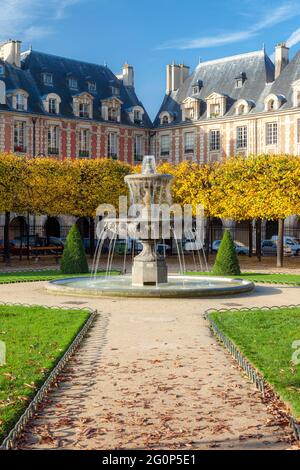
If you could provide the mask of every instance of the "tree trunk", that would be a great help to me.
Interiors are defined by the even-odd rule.
[[[10,262],[10,247],[9,232],[10,216],[10,212],[6,211],[5,213],[5,217],[4,236],[4,255],[3,259],[5,263],[9,264]]]
[[[279,219],[278,224],[278,231],[277,250],[277,266],[278,268],[282,268],[284,263],[284,219]]]
[[[249,258],[252,258],[253,252],[253,225],[252,220],[249,220]]]
[[[94,257],[95,249],[95,222],[93,217],[91,217],[89,218],[90,224],[90,229],[89,233],[90,237],[90,257],[92,258]]]
[[[211,236],[211,218],[209,217],[207,217],[206,228],[205,242],[206,248],[206,253],[207,259],[208,259],[210,252]]]
[[[262,257],[261,248],[262,239],[261,234],[261,219],[257,219],[256,222],[256,253],[258,261],[261,262],[261,255]]]

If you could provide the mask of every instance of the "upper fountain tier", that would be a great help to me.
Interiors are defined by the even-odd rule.
[[[129,187],[132,204],[141,204],[148,207],[152,204],[159,204],[157,205],[165,204],[172,205],[171,185],[173,176],[169,174],[158,174],[156,171],[156,164],[154,156],[145,156],[143,160],[142,173],[129,175],[124,178]]]

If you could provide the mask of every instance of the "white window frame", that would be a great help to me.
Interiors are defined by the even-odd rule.
[[[47,133],[48,156],[49,155],[58,156],[60,152],[59,143],[59,131],[60,129],[58,125],[51,124],[48,128]]]
[[[248,146],[248,127],[246,126],[238,126],[236,131],[237,133],[237,143],[236,145],[237,149],[246,149]]]
[[[22,121],[16,120],[14,123],[13,131],[14,133],[14,151],[20,153],[26,153],[27,149],[27,125],[26,121]]]
[[[76,78],[72,77],[68,79],[69,88],[72,90],[78,90],[78,80]]]
[[[210,152],[220,151],[221,149],[221,133],[219,129],[214,129],[209,131],[209,148]]]
[[[97,90],[97,86],[96,82],[89,81],[88,84],[88,89],[90,93],[95,93]]]
[[[269,122],[267,123],[266,124],[265,130],[266,134],[266,146],[277,145],[278,143],[278,123],[276,122]]]
[[[49,86],[53,86],[53,74],[48,72],[47,72],[43,74],[43,79],[44,85]]]
[[[144,146],[143,135],[141,134],[137,134],[135,135],[134,146],[134,161],[137,162],[141,162],[143,159],[144,150]]]
[[[168,134],[162,134],[160,138],[160,155],[163,156],[169,156],[170,154],[170,135]]]
[[[79,158],[89,158],[90,156],[90,133],[89,129],[81,128],[79,134]]]
[[[15,109],[19,111],[26,111],[27,107],[27,98],[23,93],[19,92],[15,94]]]
[[[194,153],[195,149],[195,133],[193,132],[185,132],[184,135],[184,153],[187,154]]]
[[[58,108],[58,103],[56,98],[49,98],[48,103],[48,110],[49,114],[57,114]]]
[[[109,158],[116,159],[118,158],[118,136],[117,132],[109,132],[108,135],[108,143],[107,154]]]

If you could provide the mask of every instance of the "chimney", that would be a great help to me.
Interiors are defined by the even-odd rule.
[[[134,68],[127,63],[123,66],[122,77],[122,78],[124,86],[130,87],[134,87]]]
[[[189,67],[182,64],[178,65],[174,63],[170,65],[167,65],[167,75],[166,94],[168,94],[179,89],[179,88],[189,76]]]
[[[283,70],[289,62],[289,49],[286,45],[286,43],[280,43],[276,46],[275,51],[275,79],[277,79]]]
[[[19,68],[21,67],[21,41],[15,40],[8,40],[0,45],[0,58],[5,61]]]

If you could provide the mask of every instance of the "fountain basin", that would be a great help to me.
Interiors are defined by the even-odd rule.
[[[250,292],[254,289],[255,285],[249,281],[241,279],[236,279],[215,277],[171,275],[170,274],[168,284],[153,286],[132,286],[132,279],[130,275],[124,275],[120,276],[98,277],[94,279],[82,278],[61,279],[49,282],[46,287],[47,291],[63,295],[74,295],[100,297],[130,297],[153,298],[195,298],[234,295]]]

